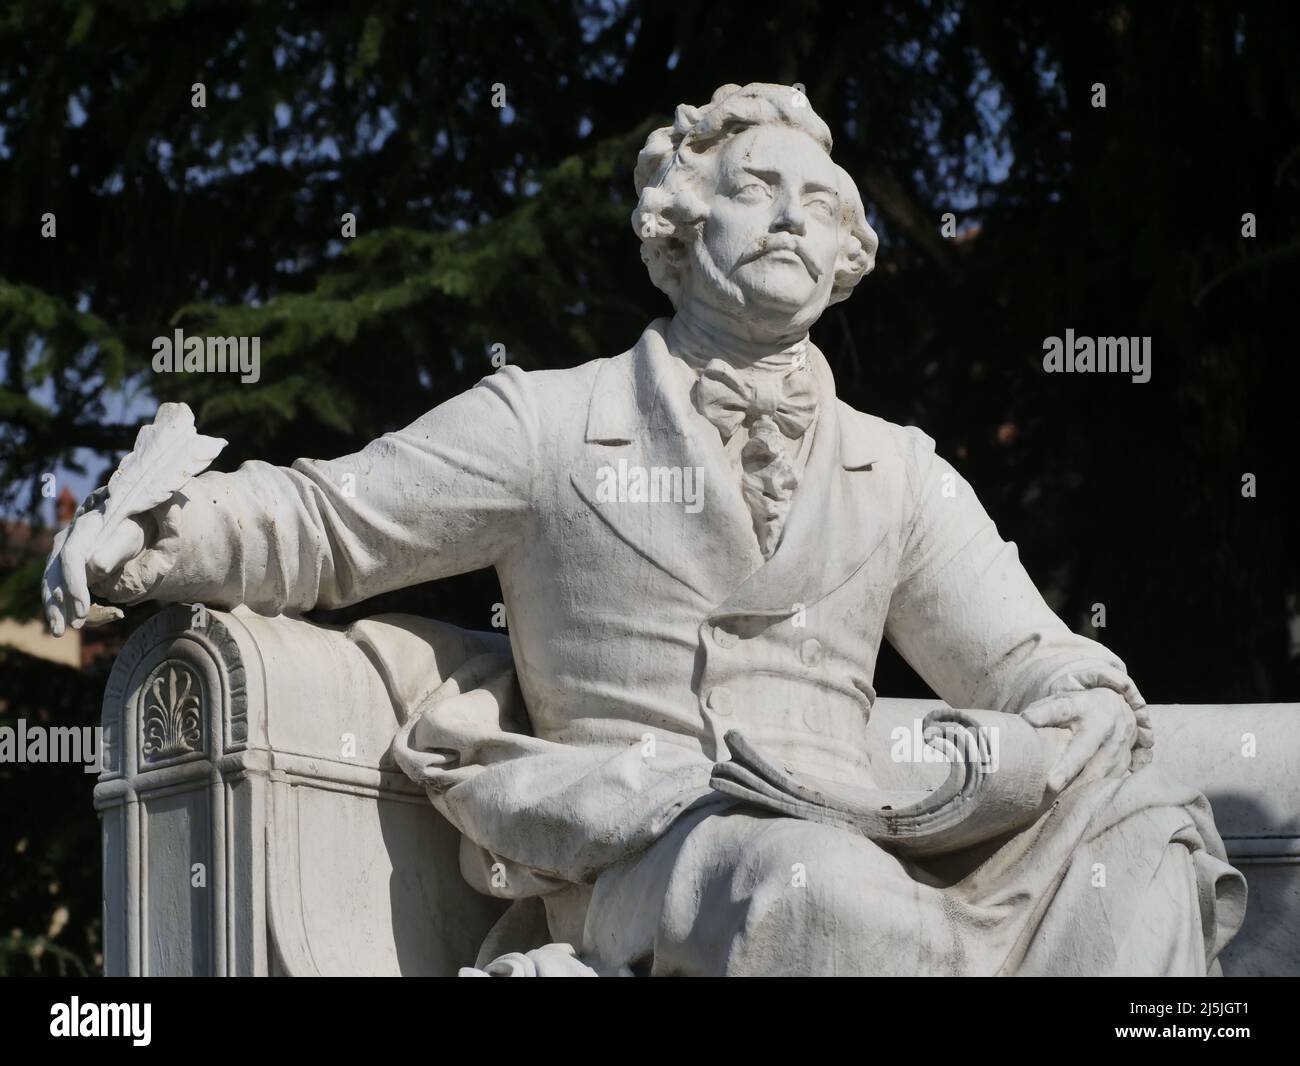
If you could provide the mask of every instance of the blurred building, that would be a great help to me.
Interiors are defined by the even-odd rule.
[[[125,638],[113,631],[117,628],[68,630],[61,638],[51,636],[43,618],[0,618],[0,644],[32,656],[80,669],[103,657],[116,655]],[[22,522],[0,521],[0,575],[39,563],[42,567],[49,554],[56,531],[70,523],[78,505],[76,498],[66,486],[55,502],[56,527],[50,528],[33,526]]]

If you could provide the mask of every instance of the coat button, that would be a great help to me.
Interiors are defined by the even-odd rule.
[[[715,713],[724,716],[732,715],[734,708],[734,699],[732,691],[724,686],[717,686],[710,690],[706,701],[709,709]]]
[[[815,638],[809,638],[802,643],[800,650],[800,657],[803,664],[810,667],[818,665],[823,657],[823,647],[820,641]]]
[[[732,648],[736,646],[739,641],[739,635],[728,631],[722,627],[715,625],[712,630],[714,639],[719,646],[723,648]]]

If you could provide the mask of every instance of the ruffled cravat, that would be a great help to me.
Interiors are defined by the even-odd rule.
[[[764,558],[770,558],[778,545],[799,476],[791,460],[790,446],[801,439],[817,415],[817,387],[812,372],[801,362],[782,372],[736,369],[722,359],[713,359],[704,367],[692,392],[698,411],[718,429],[724,444],[744,425],[750,434],[741,452],[742,493],[751,515],[754,531]]]

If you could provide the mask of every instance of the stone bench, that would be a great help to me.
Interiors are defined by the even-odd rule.
[[[104,699],[105,767],[94,792],[103,830],[105,973],[112,975],[437,975],[470,963],[505,903],[471,891],[459,872],[458,836],[392,763],[389,748],[396,727],[422,695],[410,679],[420,677],[424,691],[475,650],[508,650],[506,637],[440,627],[446,639],[418,665],[389,663],[366,640],[365,622],[344,631],[299,620],[176,607],[163,610],[133,634],[115,664]],[[1226,975],[1300,975],[1300,705],[1174,706],[1153,706],[1157,762],[1209,795],[1230,857],[1248,878],[1250,895],[1245,927],[1221,960]],[[938,701],[879,700],[871,718],[884,746],[894,726],[910,724]]]

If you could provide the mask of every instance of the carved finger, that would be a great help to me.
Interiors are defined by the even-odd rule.
[[[1055,792],[1063,791],[1068,784],[1073,781],[1104,745],[1110,734],[1110,724],[1097,715],[1086,715],[1079,718],[1079,728],[1061,755],[1049,776],[1048,787]]]
[[[1033,704],[1022,713],[1022,718],[1036,728],[1073,728],[1080,716],[1080,709],[1074,696],[1064,696],[1042,700]]]
[[[129,519],[122,522],[107,541],[96,546],[88,562],[88,570],[92,576],[101,577],[113,574],[128,560],[133,558],[143,550],[145,539],[143,528],[138,522]]]
[[[87,581],[85,557],[92,547],[102,521],[96,511],[82,516],[73,526],[60,555],[64,584],[71,598],[71,619],[75,628],[77,620],[84,616],[90,605],[90,594]]]
[[[1131,759],[1131,752],[1135,742],[1136,728],[1131,714],[1124,713],[1115,717],[1106,732],[1104,741],[1099,750],[1099,758],[1103,760],[1105,774],[1127,769]]]
[[[56,553],[48,564],[42,579],[41,586],[42,602],[44,606],[46,620],[53,636],[61,636],[66,626],[64,610],[65,597],[63,586],[63,574],[61,562]]]
[[[1135,710],[1135,718],[1137,726],[1137,733],[1135,741],[1135,745],[1142,748],[1150,749],[1154,747],[1155,732],[1153,723],[1146,706]]]

